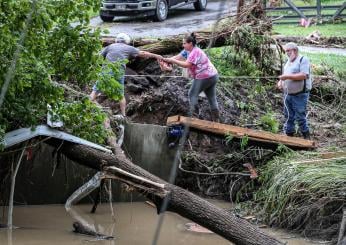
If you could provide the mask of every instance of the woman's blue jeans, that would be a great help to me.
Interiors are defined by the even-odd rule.
[[[307,117],[307,105],[309,97],[309,92],[305,93],[301,93],[296,95],[285,95],[284,98],[284,111],[285,119],[286,121],[284,126],[284,130],[286,134],[290,134],[295,133],[295,122],[297,122],[301,133],[305,133],[309,131],[307,120],[306,115]]]

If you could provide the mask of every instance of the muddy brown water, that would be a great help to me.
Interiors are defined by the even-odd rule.
[[[89,214],[91,205],[78,205],[74,208],[89,224],[93,224],[98,232],[109,235],[113,235],[115,239],[110,241],[98,240],[92,237],[76,234],[72,232],[72,224],[74,221],[62,205],[46,205],[24,206],[16,206],[14,210],[13,221],[14,225],[20,227],[12,231],[5,229],[0,229],[0,244],[3,245],[66,245],[94,244],[115,245],[142,245],[151,244],[159,217],[156,213],[156,209],[149,205],[143,202],[136,202],[132,203],[114,203],[113,207],[115,215],[115,223],[112,218],[109,204],[103,204],[98,207],[96,214]],[[165,216],[159,239],[158,244],[171,245],[181,244],[196,245],[206,245],[213,244],[224,245],[232,243],[215,234],[207,234],[195,233],[185,230],[185,223],[192,222],[176,214],[168,212]],[[314,242],[306,240],[294,234],[279,230],[269,229],[263,229],[268,233],[274,236],[290,245],[297,245],[320,244],[322,242]],[[223,207],[229,207],[229,203],[221,202],[217,202],[216,204]]]

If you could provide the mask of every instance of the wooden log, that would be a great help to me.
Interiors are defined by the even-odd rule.
[[[222,135],[230,134],[237,138],[241,138],[245,136],[249,136],[249,140],[270,143],[282,144],[293,147],[298,148],[307,149],[316,147],[315,142],[310,140],[306,140],[301,138],[295,137],[288,137],[290,136],[276,134],[264,131],[256,130],[235,126],[214,122],[181,116],[174,116],[167,119],[167,125],[178,125],[182,124],[184,125],[188,125],[192,128],[208,132],[217,134]]]
[[[164,188],[169,194],[169,201],[167,211],[171,211],[191,220],[223,237],[228,240],[236,244],[243,245],[282,245],[283,243],[265,233],[245,220],[238,217],[230,212],[220,208],[201,198],[177,186],[168,183],[146,171],[133,163],[124,155],[120,148],[116,148],[116,153],[115,155],[98,151],[88,147],[65,142],[60,148],[60,152],[64,154],[70,159],[83,165],[98,170],[107,166],[114,166],[134,175],[139,176],[157,183],[164,184]],[[158,194],[138,191],[151,200],[156,206],[159,212],[164,199]],[[51,145],[56,147],[62,144],[58,140],[52,139],[47,142]]]
[[[162,39],[134,39],[134,46],[140,48],[140,50],[154,53],[163,55],[168,54],[177,53],[182,50],[182,40],[185,35],[177,35]],[[198,46],[201,48],[205,48],[209,45],[209,41],[212,37],[212,31],[200,31],[195,33],[197,40]],[[230,32],[223,33],[223,31],[221,31],[215,34],[214,33],[215,39],[212,47],[219,47],[225,45],[227,38],[230,34]],[[114,37],[104,37],[100,39],[104,47],[105,46],[114,43]]]

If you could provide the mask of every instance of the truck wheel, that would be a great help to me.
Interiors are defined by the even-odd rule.
[[[114,18],[114,16],[106,15],[101,12],[100,13],[100,17],[102,21],[107,22],[112,22]]]
[[[200,11],[204,11],[206,8],[207,4],[207,0],[197,0],[194,4],[194,6],[195,10]]]
[[[157,0],[157,4],[155,13],[154,18],[155,21],[163,21],[167,18],[168,10],[168,5],[166,0]]]

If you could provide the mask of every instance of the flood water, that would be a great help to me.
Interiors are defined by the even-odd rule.
[[[115,217],[115,222],[112,217],[109,204],[105,204],[99,205],[95,214],[90,214],[91,205],[78,205],[74,208],[81,217],[90,224],[94,225],[98,232],[108,235],[112,235],[116,238],[110,241],[100,240],[96,240],[92,237],[76,234],[72,232],[72,224],[74,220],[66,211],[63,205],[49,205],[17,206],[14,208],[13,219],[13,225],[19,227],[11,231],[7,229],[0,229],[0,244],[3,245],[66,245],[94,244],[107,245],[141,245],[152,244],[152,241],[159,217],[156,213],[156,209],[149,205],[143,202],[134,202],[132,203],[114,203],[113,206]],[[179,244],[198,245],[203,245],[216,244],[220,245],[233,244],[228,241],[215,234],[204,234],[191,232],[185,230],[185,223],[192,222],[174,213],[167,212],[165,216],[158,243],[156,244],[173,245]],[[320,242],[316,242],[308,241],[296,235],[281,231],[266,228],[265,231],[290,245],[297,245],[320,244]],[[218,202],[214,204],[225,207],[226,203],[222,202]]]

